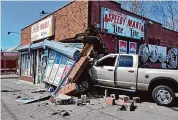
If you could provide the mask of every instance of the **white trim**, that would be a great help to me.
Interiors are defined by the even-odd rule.
[[[113,82],[114,84],[114,79],[113,81],[111,80],[107,80],[99,79],[94,80],[96,81],[100,81],[109,82]]]

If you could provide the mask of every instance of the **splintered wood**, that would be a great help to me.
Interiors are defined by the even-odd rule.
[[[79,61],[77,62],[69,75],[68,79],[69,77],[69,81],[70,79],[72,82],[76,82],[82,73],[87,64],[88,64],[89,60],[89,56],[91,52],[93,49],[93,45],[91,45],[87,44],[82,51],[82,55]]]
[[[70,95],[73,95],[77,93],[78,92],[77,88],[77,84],[75,82],[79,81],[78,80],[78,79],[87,65],[89,61],[90,57],[89,56],[93,49],[93,45],[89,44],[86,44],[82,51],[81,56],[78,62],[77,62],[72,70],[69,75],[68,78],[72,83],[67,84],[67,85],[59,90],[58,93]]]

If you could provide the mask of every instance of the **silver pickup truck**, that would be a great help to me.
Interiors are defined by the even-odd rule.
[[[133,91],[135,92],[139,90],[142,91],[149,91],[152,93],[152,97],[155,102],[160,105],[167,105],[171,104],[176,96],[176,93],[178,93],[178,70],[157,69],[153,69],[145,68],[144,67],[139,65],[139,59],[138,55],[122,54],[110,54],[101,58],[95,62],[93,66],[89,69],[89,73],[93,83],[96,86],[107,88],[123,90],[128,91]]]

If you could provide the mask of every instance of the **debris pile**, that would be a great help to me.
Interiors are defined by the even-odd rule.
[[[132,111],[134,107],[134,101],[129,99],[131,98],[130,97],[125,95],[119,95],[119,99],[117,105],[118,110],[121,110]]]
[[[58,115],[56,114],[63,116],[63,117],[68,116],[70,115],[68,111],[64,110],[59,110],[56,112],[54,112],[50,115]]]

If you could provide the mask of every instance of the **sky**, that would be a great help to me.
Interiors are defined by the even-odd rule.
[[[20,34],[13,34],[8,35],[7,32],[18,32],[20,33],[21,29],[22,29],[27,26],[38,20],[42,18],[42,16],[40,16],[40,12],[43,10],[46,12],[50,13],[62,7],[70,2],[71,1],[37,1],[39,2],[33,1],[2,1],[1,4],[1,46],[2,50],[16,46],[20,45]]]

